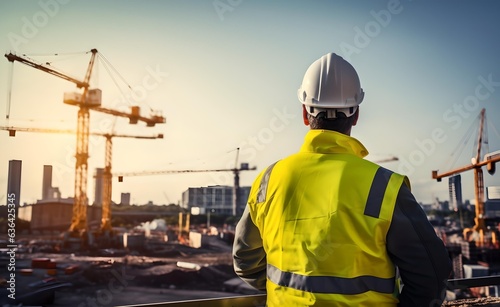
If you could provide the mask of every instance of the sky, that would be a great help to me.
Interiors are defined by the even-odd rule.
[[[167,122],[150,128],[142,124],[130,125],[126,119],[90,111],[90,131],[95,132],[147,136],[163,133],[164,139],[113,138],[112,172],[116,173],[160,170],[229,169],[244,161],[258,170],[240,172],[242,186],[250,185],[257,174],[272,163],[298,151],[309,128],[303,125],[297,92],[307,67],[325,53],[334,52],[350,62],[359,74],[365,97],[360,107],[360,120],[351,133],[371,152],[366,158],[374,162],[397,156],[398,161],[381,163],[384,167],[409,176],[416,199],[423,203],[449,199],[447,181],[437,182],[431,178],[432,170],[446,171],[467,165],[474,154],[479,112],[486,108],[488,146],[483,145],[483,153],[500,150],[500,39],[500,3],[496,1],[426,1],[422,0],[340,1],[252,1],[244,0],[184,1],[138,1],[22,0],[0,2],[0,49],[49,65],[83,81],[90,59],[90,50],[96,48],[99,54],[90,81],[92,87],[102,89],[102,107],[129,112],[130,106],[140,106],[142,115],[148,116],[151,110],[161,111]],[[8,126],[59,129],[76,129],[77,107],[63,103],[63,93],[78,91],[75,84],[18,62],[11,63],[4,56],[0,63],[0,126]],[[76,135],[66,134],[17,132],[16,137],[9,137],[7,131],[0,131],[0,203],[6,203],[8,160],[23,160],[20,203],[32,203],[41,198],[43,165],[53,165],[53,186],[59,187],[63,197],[74,196]],[[113,201],[120,202],[120,193],[130,192],[133,204],[144,204],[150,201],[156,204],[180,203],[183,191],[191,187],[234,184],[231,171],[181,174],[129,176],[122,182],[113,179]],[[94,169],[104,166],[104,138],[90,136],[87,193],[91,203],[94,198]],[[462,173],[463,199],[474,199],[473,172]],[[500,174],[491,175],[484,171],[485,186],[500,186]]]

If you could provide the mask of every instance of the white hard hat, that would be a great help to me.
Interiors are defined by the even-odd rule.
[[[340,112],[344,113],[347,117],[352,116],[356,111],[358,106],[362,101],[364,97],[364,93],[361,87],[359,78],[353,66],[341,57],[333,53],[328,53],[310,65],[304,76],[302,84],[298,91],[298,97],[301,103],[305,105],[308,113],[315,117],[322,112],[326,112],[326,118],[337,118],[336,114]]]

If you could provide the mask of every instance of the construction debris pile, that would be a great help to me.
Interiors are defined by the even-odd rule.
[[[496,307],[500,307],[500,298],[496,297],[487,297],[485,298],[464,299],[445,302],[443,303],[442,307],[468,307],[479,306]]]

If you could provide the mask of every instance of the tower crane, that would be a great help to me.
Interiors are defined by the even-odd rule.
[[[471,160],[471,164],[461,167],[439,174],[437,170],[432,170],[432,178],[437,180],[439,182],[443,178],[464,172],[469,170],[473,170],[474,174],[475,209],[475,224],[473,229],[464,229],[464,238],[470,232],[477,232],[479,235],[477,239],[478,246],[481,246],[485,244],[485,240],[484,235],[487,229],[485,223],[484,212],[485,214],[484,203],[484,185],[482,167],[487,166],[488,171],[493,174],[496,162],[500,161],[500,155],[496,156],[489,156],[481,161],[481,148],[483,140],[485,136],[484,128],[485,124],[485,109],[483,108],[480,113],[480,120],[478,136],[478,143],[475,156]]]
[[[101,231],[111,231],[111,208],[112,186],[112,171],[111,173],[112,165],[112,137],[129,137],[143,139],[150,139],[163,138],[163,134],[159,134],[155,136],[134,136],[119,134],[113,134],[105,133],[107,134],[100,134],[106,138],[105,162],[105,166],[103,174],[103,191],[102,210],[102,214]]]
[[[148,136],[132,135],[112,133],[94,132],[89,132],[89,135],[92,135],[105,137],[106,141],[105,150],[105,166],[103,174],[103,190],[102,209],[101,230],[102,232],[111,231],[111,207],[112,185],[112,176],[111,172],[112,166],[112,138],[116,137],[123,138],[150,139],[162,139],[164,134],[160,134]],[[0,126],[0,130],[6,130],[9,132],[9,136],[14,137],[17,131],[26,132],[58,133],[71,134],[75,134],[77,131],[66,129],[67,130],[59,129],[36,128],[24,127]]]
[[[162,170],[146,171],[130,172],[114,173],[113,176],[117,176],[119,182],[123,182],[123,177],[128,176],[162,175],[166,174],[187,173],[212,172],[233,172],[234,176],[232,211],[233,215],[238,215],[237,207],[240,202],[240,192],[239,173],[242,171],[247,171],[256,170],[256,166],[250,167],[248,163],[241,163],[238,168],[239,148],[236,148],[237,152],[235,164],[235,168],[223,169],[202,169],[194,170],[190,169],[182,170]]]
[[[129,118],[130,123],[134,124],[140,121],[145,122],[147,126],[152,126],[166,122],[165,118],[157,112],[149,117],[140,116],[140,111],[138,106],[133,107],[129,113],[111,109],[105,108],[101,106],[101,89],[89,89],[89,84],[97,54],[97,49],[91,49],[91,56],[84,79],[80,80],[69,76],[53,68],[46,64],[37,63],[24,56],[19,56],[12,53],[5,54],[5,57],[11,62],[17,61],[34,68],[76,84],[78,89],[82,89],[82,93],[73,93],[64,95],[64,103],[77,106],[79,107],[77,119],[77,128],[76,132],[77,136],[76,144],[75,181],[74,186],[75,192],[72,219],[69,232],[81,234],[87,230],[87,208],[88,200],[87,196],[88,152],[88,147],[90,116],[89,110],[110,114],[116,116]]]

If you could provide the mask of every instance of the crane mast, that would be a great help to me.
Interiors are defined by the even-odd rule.
[[[78,112],[77,125],[77,145],[75,159],[76,157],[75,166],[75,179],[74,188],[75,194],[72,219],[70,227],[70,231],[83,231],[87,229],[87,212],[88,198],[86,193],[87,189],[88,159],[89,119],[89,111],[87,107],[81,106]]]
[[[476,211],[475,223],[474,230],[478,231],[481,237],[479,241],[484,242],[484,232],[486,231],[486,227],[484,219],[484,182],[482,168],[480,167],[474,167],[474,183]],[[476,164],[481,158],[481,146],[483,139],[483,134],[485,114],[485,109],[482,109],[480,115],[481,116],[480,125],[478,133],[478,142],[475,160]]]
[[[101,230],[106,231],[111,231],[111,210],[112,182],[112,175],[111,171],[112,163],[112,135],[106,135],[105,152],[105,165],[103,175],[103,189],[102,209],[101,226]]]
[[[75,195],[72,219],[70,226],[70,232],[81,232],[87,230],[87,208],[88,204],[87,189],[88,159],[89,156],[88,151],[89,129],[90,118],[89,107],[86,105],[89,88],[89,83],[96,57],[97,51],[96,49],[91,49],[92,54],[85,77],[83,81],[83,86],[82,103],[79,109],[77,119],[77,131],[75,171],[75,180],[74,187]]]
[[[108,232],[112,230],[111,219],[111,207],[112,185],[112,137],[130,137],[146,139],[163,138],[163,134],[159,134],[153,137],[141,136],[130,136],[115,134],[102,134],[106,138],[105,151],[105,165],[103,173],[103,187],[102,212],[101,227],[101,231],[108,231]]]
[[[89,109],[122,117],[128,117],[131,123],[135,123],[139,120],[146,122],[147,126],[153,126],[158,123],[165,123],[165,119],[163,116],[155,115],[150,118],[139,116],[139,107],[134,107],[131,113],[122,112],[101,107],[101,101],[100,90],[89,90],[89,84],[98,49],[91,49],[92,53],[85,76],[83,81],[73,78],[54,69],[11,53],[5,55],[10,62],[17,61],[34,68],[38,69],[66,80],[75,83],[78,88],[83,88],[82,94],[74,94],[69,96],[65,95],[64,103],[74,105],[79,107],[77,119],[77,128],[76,133],[77,137],[76,150],[74,193],[75,193],[72,218],[69,232],[81,234],[87,230],[87,208],[88,204],[87,189],[88,161],[89,156],[88,149],[90,118]]]

